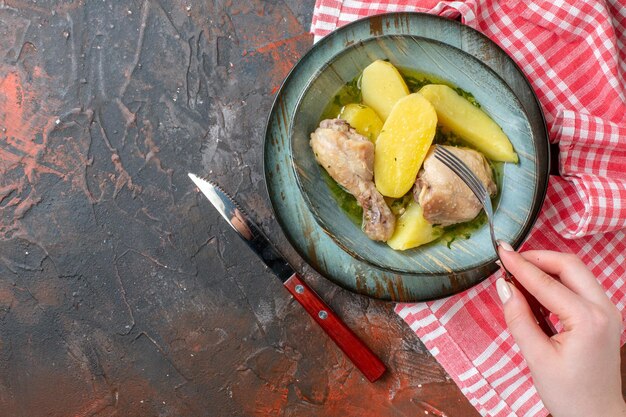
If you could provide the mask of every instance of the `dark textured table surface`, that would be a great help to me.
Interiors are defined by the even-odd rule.
[[[352,294],[326,281],[301,262],[286,243],[272,215],[265,191],[262,168],[262,142],[266,116],[283,77],[313,42],[308,31],[314,0],[222,1],[5,1],[0,4],[0,416],[410,416],[427,414],[470,417],[479,415],[407,326],[392,312],[393,305]],[[187,178],[188,171],[210,175],[237,196],[309,282],[390,368],[386,376],[375,384],[369,384],[225,224]]]

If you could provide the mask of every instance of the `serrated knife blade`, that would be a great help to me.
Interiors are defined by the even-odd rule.
[[[277,251],[266,236],[261,231],[249,218],[247,214],[232,197],[216,184],[210,181],[189,173],[191,179],[212,204],[215,208],[226,221],[262,260],[283,283],[292,276],[295,271]]]
[[[235,200],[218,185],[213,182],[189,173],[191,179],[212,204],[220,214],[248,245],[262,260],[269,269],[280,279],[292,295],[348,357],[370,382],[374,382],[382,376],[386,369],[384,364],[363,342],[300,277]]]

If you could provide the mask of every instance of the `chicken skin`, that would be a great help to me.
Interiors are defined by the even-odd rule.
[[[422,206],[424,218],[430,223],[445,226],[468,221],[474,219],[482,209],[482,205],[470,189],[455,173],[434,157],[434,148],[431,148],[424,161],[423,166],[418,175],[414,189],[415,200]],[[494,195],[498,188],[493,180],[492,170],[485,157],[479,152],[470,149],[448,146],[444,147],[450,151],[463,161],[482,183],[490,195]]]
[[[356,198],[357,202],[363,209],[362,229],[370,239],[378,241],[386,241],[393,235],[396,219],[381,194],[377,190],[373,181],[374,145],[371,141],[356,132],[344,119],[328,119],[322,121],[319,126],[311,135],[310,145],[317,161],[339,185]]]

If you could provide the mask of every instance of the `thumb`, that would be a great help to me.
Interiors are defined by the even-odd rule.
[[[496,282],[497,292],[503,304],[503,310],[506,323],[509,330],[527,361],[530,364],[538,360],[542,357],[545,358],[548,351],[552,346],[549,339],[536,322],[531,310],[524,296],[515,286],[510,284],[501,277]]]

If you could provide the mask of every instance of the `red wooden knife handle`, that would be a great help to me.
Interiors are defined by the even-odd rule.
[[[313,290],[295,273],[283,284],[293,296],[304,308],[309,314],[313,318],[370,382],[374,382],[382,376],[386,369],[383,363],[345,324]]]

